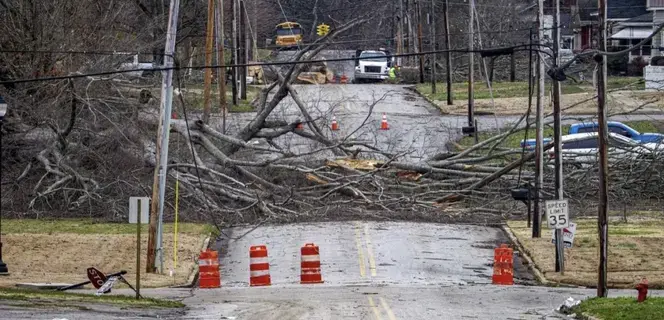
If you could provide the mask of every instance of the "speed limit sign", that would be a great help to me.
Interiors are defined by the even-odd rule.
[[[547,224],[549,228],[554,229],[561,229],[569,227],[569,219],[568,200],[549,200],[545,202],[547,218]]]

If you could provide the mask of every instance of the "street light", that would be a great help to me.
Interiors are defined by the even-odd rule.
[[[7,111],[8,106],[3,97],[0,95],[0,151],[2,148],[1,142],[2,140],[2,125],[4,117]],[[9,274],[7,266],[2,259],[2,242],[1,233],[2,235],[1,229],[2,223],[1,225],[2,219],[2,211],[0,208],[0,275],[7,275]]]

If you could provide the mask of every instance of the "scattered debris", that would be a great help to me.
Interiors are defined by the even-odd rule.
[[[577,300],[571,297],[569,297],[569,298],[565,300],[563,304],[556,309],[557,312],[568,315],[572,314],[572,309],[577,306],[581,303],[581,300]]]

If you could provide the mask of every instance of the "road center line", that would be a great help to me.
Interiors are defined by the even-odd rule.
[[[381,305],[385,310],[387,313],[389,320],[396,320],[396,318],[394,314],[389,306],[387,302],[383,297],[379,297]]]
[[[382,320],[382,318],[379,310],[373,299],[373,297],[369,296],[368,297],[369,304],[373,312],[374,316],[376,319],[377,320]]]
[[[376,277],[376,265],[373,252],[371,240],[369,233],[369,229],[367,224],[365,224],[364,227],[365,237],[367,248],[367,252],[369,259],[370,268],[371,274],[372,277]]]
[[[366,275],[366,270],[364,253],[363,251],[361,239],[361,234],[360,229],[361,225],[357,222],[355,229],[355,235],[356,245],[358,252],[359,267],[360,271],[360,275],[363,279]]]

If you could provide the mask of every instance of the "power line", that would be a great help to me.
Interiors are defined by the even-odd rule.
[[[211,68],[215,69],[224,68],[230,68],[256,66],[269,66],[307,64],[323,62],[337,62],[373,59],[373,57],[349,57],[347,58],[317,59],[296,61],[284,61],[262,62],[222,65],[198,66],[186,67],[180,66],[152,68],[144,68],[119,70],[91,73],[84,74],[80,73],[64,76],[0,81],[0,85],[36,82],[50,81],[89,77],[94,76],[104,76],[134,72],[144,71],[153,72],[175,70],[198,70]],[[528,43],[509,47],[499,48],[473,50],[461,49],[439,50],[416,53],[394,54],[393,57],[407,57],[451,52],[456,53],[480,53],[489,54],[498,52],[513,51],[530,51]],[[550,53],[543,51],[533,50],[549,55]]]

